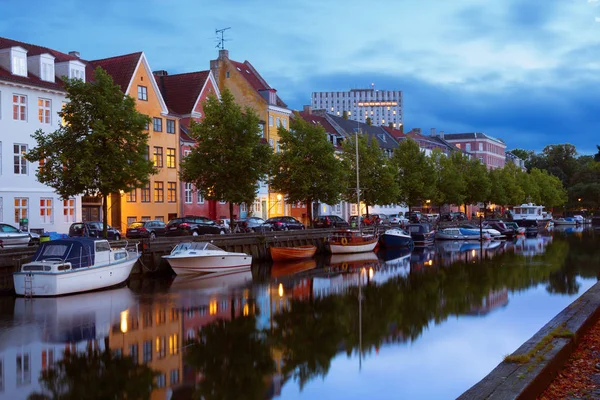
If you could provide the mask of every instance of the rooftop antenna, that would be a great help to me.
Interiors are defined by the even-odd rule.
[[[231,29],[231,27],[227,27],[227,28],[220,29],[216,29],[215,32],[216,36],[217,34],[217,39],[218,43],[216,47],[217,48],[221,50],[224,50],[224,45],[226,41],[229,41],[229,39],[225,39],[224,36],[224,32],[229,29]],[[220,34],[220,38],[219,36]]]

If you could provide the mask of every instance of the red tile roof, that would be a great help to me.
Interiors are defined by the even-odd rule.
[[[46,53],[50,54],[55,57],[55,62],[61,62],[68,61],[79,60],[78,58],[65,53],[60,52],[46,47],[35,45],[30,44],[6,38],[0,37],[0,49],[11,48],[9,47],[19,46],[24,48],[28,51],[27,54],[28,56],[37,55],[41,54]]]
[[[163,76],[154,75],[163,97],[170,111],[182,115],[190,114],[193,110],[195,104],[209,76],[209,71],[194,72]]]
[[[245,61],[242,63],[236,61],[230,60],[231,62],[257,92],[264,90],[276,90],[271,87],[267,83],[249,61]],[[287,108],[287,105],[276,95],[276,100],[277,106]]]
[[[114,82],[120,86],[122,91],[125,93],[130,83],[141,56],[143,52],[137,52],[129,54],[97,60],[90,61],[89,63],[95,68],[99,66],[105,70],[112,77]]]
[[[186,142],[192,143],[196,143],[196,141],[192,138],[189,136],[188,131],[185,127],[180,124],[180,140]]]
[[[306,121],[313,124],[320,125],[325,129],[326,133],[335,134],[337,135],[338,133],[328,120],[324,117],[312,114],[309,114],[305,112],[299,112],[298,114]]]
[[[391,128],[387,126],[381,126],[383,129],[391,135],[398,140],[398,139],[402,139],[407,137],[407,134],[404,134],[401,130],[393,128]]]

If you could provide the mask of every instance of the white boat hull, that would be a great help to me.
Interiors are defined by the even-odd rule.
[[[330,243],[329,247],[332,254],[343,254],[356,253],[369,252],[374,250],[377,244],[377,238],[372,241],[361,243],[349,243],[345,245],[339,244]]]
[[[130,254],[128,259],[123,261],[102,266],[82,268],[64,272],[17,272],[13,274],[14,289],[17,295],[22,296],[30,296],[34,297],[43,296],[57,296],[76,293],[86,292],[115,286],[125,282],[128,278],[134,265],[139,257],[137,254]],[[30,279],[30,283],[25,281]]]
[[[252,260],[252,256],[241,253],[232,253],[234,254],[218,255],[196,256],[181,255],[167,256],[163,256],[169,263],[174,272],[178,275],[206,273],[247,270],[251,268]]]

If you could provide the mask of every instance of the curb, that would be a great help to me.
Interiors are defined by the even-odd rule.
[[[516,350],[510,357],[520,357],[528,360],[523,363],[507,361],[502,362],[484,378],[458,397],[459,400],[476,399],[490,399],[499,400],[536,398],[544,391],[560,371],[579,342],[580,338],[600,316],[600,282],[598,282],[572,303],[564,309],[542,328]]]

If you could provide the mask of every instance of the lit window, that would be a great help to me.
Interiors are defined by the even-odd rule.
[[[164,183],[159,181],[158,181],[154,183],[154,202],[159,203],[165,202],[164,201]]]
[[[14,222],[18,224],[19,223],[21,219],[28,219],[28,198],[15,198],[14,201]]]
[[[53,218],[52,205],[53,203],[52,198],[41,198],[40,201],[40,222],[43,224],[49,224],[53,223]]]
[[[25,121],[27,116],[27,97],[23,95],[13,95],[13,119],[18,120]]]
[[[51,100],[47,99],[39,98],[38,101],[38,118],[40,123],[50,124],[51,122],[50,118],[51,106]]]
[[[168,182],[167,193],[167,201],[170,203],[175,203],[176,201],[176,182]]]
[[[176,154],[175,156],[176,149],[172,148],[168,148],[167,151],[167,168],[175,168],[176,166]]]
[[[161,147],[154,147],[153,160],[154,166],[160,168],[164,167],[163,166],[163,148]]]
[[[75,199],[65,199],[67,200],[63,200],[63,210],[64,222],[74,222],[75,220]]]
[[[127,202],[136,202],[137,200],[137,195],[136,197],[137,191],[135,188],[133,189],[127,193],[127,197],[126,198]]]
[[[141,189],[141,202],[147,203],[150,202],[150,182],[143,187]]]

